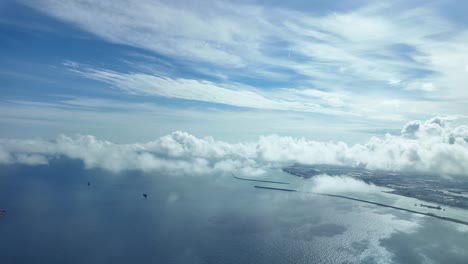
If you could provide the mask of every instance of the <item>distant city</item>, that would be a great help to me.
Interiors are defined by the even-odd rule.
[[[317,175],[326,174],[331,176],[340,175],[348,176],[362,180],[367,183],[371,183],[377,186],[386,187],[391,189],[389,193],[415,198],[436,204],[468,209],[468,181],[460,178],[455,178],[449,179],[434,175],[423,174],[411,172],[394,172],[374,170],[370,170],[363,168],[359,168],[328,165],[294,165],[289,167],[283,168],[283,171],[299,177],[307,178],[311,178]],[[435,207],[422,204],[415,204],[415,206],[425,207],[430,209],[443,210],[440,206]]]

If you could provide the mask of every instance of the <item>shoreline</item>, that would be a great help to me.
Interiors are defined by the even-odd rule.
[[[296,190],[292,189],[276,188],[275,187],[257,186],[257,185],[253,187],[259,189],[273,190],[291,192],[295,192],[313,194],[331,197],[345,199],[365,203],[394,209],[411,213],[433,217],[438,219],[455,223],[466,225],[468,226],[468,221],[465,221],[449,217],[441,216],[435,214],[430,212],[421,212],[410,209],[379,203],[347,196],[331,194],[301,191]]]

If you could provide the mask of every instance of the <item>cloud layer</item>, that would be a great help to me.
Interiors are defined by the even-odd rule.
[[[111,84],[111,85],[131,94],[156,96],[206,102],[241,107],[269,110],[279,110],[321,113],[327,114],[346,115],[350,113],[335,108],[343,105],[341,99],[344,95],[332,93],[311,89],[300,90],[292,89],[278,89],[277,91],[265,93],[260,90],[250,86],[237,83],[215,83],[210,81],[179,78],[173,78],[141,73],[124,73],[101,69],[82,67],[78,63],[66,62],[65,65],[69,67],[71,71],[83,77],[100,81]],[[267,96],[261,94],[263,93],[267,94]]]
[[[414,121],[407,124],[402,130],[402,134],[398,136],[387,135],[383,138],[371,138],[367,143],[351,145],[341,142],[323,142],[272,135],[260,137],[257,142],[247,142],[234,144],[216,140],[210,137],[198,138],[185,132],[177,131],[151,142],[130,144],[117,144],[87,135],[80,135],[71,137],[63,135],[52,141],[33,139],[29,140],[19,139],[0,139],[0,164],[47,164],[48,160],[60,156],[82,160],[87,168],[99,168],[117,172],[125,170],[141,170],[146,172],[163,171],[175,174],[191,174],[198,175],[210,173],[224,173],[234,171],[247,175],[261,175],[267,168],[288,165],[293,163],[312,164],[330,164],[356,166],[364,166],[370,169],[379,169],[396,171],[405,170],[456,176],[468,176],[468,125],[454,125],[454,117],[436,117],[423,122]]]
[[[80,29],[108,42],[141,49],[158,57],[158,70],[142,70],[137,67],[125,71],[104,69],[87,72],[86,77],[104,81],[132,93],[184,99],[246,107],[327,113],[353,113],[361,117],[371,116],[385,118],[425,118],[429,115],[446,114],[465,114],[468,95],[466,91],[468,54],[468,30],[440,12],[436,3],[416,4],[399,1],[392,4],[364,2],[349,9],[334,8],[313,13],[283,6],[266,5],[253,1],[207,1],[195,4],[189,1],[102,1],[50,0],[38,1],[22,0],[23,3],[43,13]],[[173,73],[164,65],[159,65],[160,57],[168,58],[167,62],[186,65],[195,73],[183,75],[178,67]],[[298,91],[286,93],[281,90],[293,87]],[[255,87],[269,82],[273,87]],[[132,65],[141,65],[143,61],[135,61]],[[283,92],[283,97],[277,95]]]
[[[437,12],[434,5],[368,4],[351,10],[313,14],[288,8],[263,5],[254,1],[250,3],[223,1],[207,1],[202,4],[194,4],[189,1],[141,1],[129,3],[125,1],[63,1],[45,0],[40,2],[24,0],[26,4],[51,16],[74,25],[107,41],[145,49],[156,53],[191,61],[238,69],[247,68],[255,74],[282,77],[278,68],[290,70],[319,81],[341,78],[353,78],[382,81],[399,87],[429,91],[442,88],[431,72],[438,71],[446,81],[457,82],[464,77],[465,60],[467,32],[462,30],[453,31],[459,28]],[[459,64],[448,59],[454,56],[458,58]],[[445,33],[449,38],[436,37]],[[418,70],[428,74],[417,74]]]
[[[357,192],[361,193],[366,192],[381,192],[383,188],[375,186],[374,184],[369,184],[361,180],[346,176],[331,176],[324,174],[322,175],[317,175],[312,178],[310,183],[306,184],[306,186],[302,187],[303,190],[321,193],[338,193]]]

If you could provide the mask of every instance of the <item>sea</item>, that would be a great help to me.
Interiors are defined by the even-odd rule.
[[[468,226],[378,206],[304,192],[287,192],[253,188],[263,183],[237,180],[230,173],[201,175],[173,175],[170,171],[157,172],[126,171],[117,173],[96,169],[86,169],[79,160],[57,159],[46,165],[37,166],[15,165],[0,165],[0,210],[7,211],[0,219],[0,264],[25,263],[100,263],[207,263],[401,263],[468,263]],[[296,187],[302,183],[296,177],[275,169],[265,175],[264,179],[291,181]],[[370,194],[365,198],[392,203],[392,197]],[[394,204],[413,204],[413,200],[397,197]]]

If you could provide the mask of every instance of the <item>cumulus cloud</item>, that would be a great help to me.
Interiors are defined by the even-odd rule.
[[[468,171],[468,125],[452,125],[453,117],[436,117],[424,122],[411,122],[404,127],[400,136],[386,135],[382,138],[373,137],[367,143],[351,145],[341,142],[323,142],[273,135],[260,137],[257,142],[243,142],[234,144],[216,140],[210,137],[198,138],[185,132],[178,131],[146,143],[124,144],[117,144],[87,135],[69,136],[62,135],[53,141],[39,140],[0,139],[0,163],[7,164],[17,163],[28,164],[43,164],[54,157],[59,156],[82,160],[86,168],[100,168],[116,172],[125,170],[166,171],[175,174],[192,174],[221,173],[233,171],[247,175],[259,175],[265,172],[267,168],[288,165],[295,163],[310,164],[329,164],[353,166],[364,166],[368,168],[395,171],[407,170],[435,174],[466,176]]]
[[[401,132],[404,136],[411,137],[415,138],[415,133],[418,132],[419,129],[421,125],[420,121],[416,121],[418,120],[407,123],[405,126],[404,126]]]
[[[369,184],[361,180],[346,176],[331,176],[324,174],[315,176],[311,179],[311,183],[307,184],[306,188],[309,191],[321,193],[334,193],[357,192],[361,193],[366,192],[380,192],[382,189],[372,184]]]

